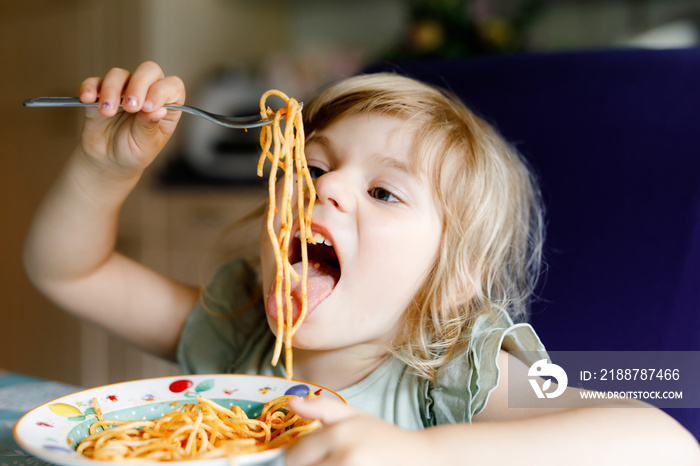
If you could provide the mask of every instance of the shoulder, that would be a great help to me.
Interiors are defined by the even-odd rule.
[[[181,370],[185,373],[218,373],[230,371],[233,361],[240,357],[249,339],[267,329],[265,313],[261,310],[261,303],[255,274],[251,267],[243,260],[237,260],[225,264],[217,270],[204,291],[201,298],[193,308],[181,335],[178,347],[178,360]]]
[[[510,377],[520,379],[523,372],[527,373],[527,366],[522,361],[510,356],[507,351],[500,349],[495,360],[498,376],[492,389],[489,393],[488,399],[481,411],[474,416],[473,421],[478,422],[498,421],[513,418],[513,414],[517,415],[518,411],[508,409],[508,391]]]
[[[429,396],[432,401],[432,409],[435,424],[439,424],[476,421],[478,415],[484,411],[491,402],[494,394],[507,374],[508,351],[525,352],[527,360],[545,357],[545,348],[534,330],[528,323],[514,323],[504,311],[497,310],[490,314],[481,316],[476,319],[471,331],[467,337],[465,347],[449,362],[439,370],[436,381],[430,384]],[[499,391],[495,396],[501,395]]]
[[[257,275],[248,262],[242,259],[238,259],[226,263],[219,267],[212,277],[205,289],[202,298],[203,305],[207,308],[214,311],[228,314],[236,310],[234,306],[244,303],[259,294],[257,285],[258,281]]]

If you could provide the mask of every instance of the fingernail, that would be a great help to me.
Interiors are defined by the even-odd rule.
[[[148,100],[144,102],[142,109],[147,112],[153,111],[154,103]]]
[[[134,97],[129,97],[125,99],[125,105],[132,106],[137,106],[138,102],[136,98]]]
[[[108,109],[112,107],[112,104],[110,102],[106,101],[101,104],[102,109],[103,108],[104,108]]]

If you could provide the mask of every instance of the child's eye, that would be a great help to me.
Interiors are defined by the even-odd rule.
[[[324,170],[318,167],[310,166],[308,166],[308,170],[312,180],[314,180],[326,173]]]
[[[380,187],[375,187],[377,188],[372,188],[368,191],[371,197],[378,200],[385,202],[401,202],[394,194],[389,191],[385,189]]]

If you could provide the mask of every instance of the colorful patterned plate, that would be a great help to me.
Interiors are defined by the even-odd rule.
[[[14,435],[17,443],[30,454],[51,463],[68,466],[78,465],[93,466],[97,463],[101,466],[121,464],[101,461],[97,462],[75,452],[75,448],[96,416],[91,399],[96,398],[106,418],[139,419],[153,419],[173,409],[170,404],[175,401],[193,402],[195,396],[200,394],[225,406],[239,405],[251,416],[258,416],[264,402],[285,394],[306,395],[309,391],[344,401],[340,395],[328,389],[311,383],[266,376],[226,374],[208,375],[176,376],[140,380],[109,385],[81,391],[46,403],[28,412],[15,424]],[[237,460],[240,466],[283,464],[283,448],[239,456]],[[217,466],[229,465],[226,458],[179,462],[179,464]]]

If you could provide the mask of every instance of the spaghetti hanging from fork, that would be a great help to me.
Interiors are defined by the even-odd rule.
[[[307,291],[308,258],[307,243],[316,244],[311,229],[311,216],[316,195],[311,176],[309,172],[304,152],[305,138],[300,104],[296,100],[277,90],[270,90],[263,94],[260,101],[261,117],[274,119],[272,125],[261,128],[260,140],[262,151],[259,161],[257,174],[262,178],[265,161],[270,159],[271,165],[268,183],[269,196],[267,218],[267,229],[274,253],[277,267],[275,283],[275,296],[277,311],[277,335],[272,364],[276,365],[280,356],[283,342],[285,349],[285,366],[288,380],[292,378],[292,337],[306,316],[308,306]],[[299,224],[302,263],[301,278],[296,272],[289,261],[289,249],[294,218],[293,211],[293,189],[295,182],[295,173],[297,184],[297,216]],[[301,281],[301,311],[296,323],[293,322],[292,280]],[[286,101],[286,106],[275,112],[266,105],[268,97],[275,95]],[[284,180],[281,200],[278,208],[276,196],[277,174],[278,168],[284,171]],[[281,218],[280,232],[276,233],[274,222],[278,210]],[[284,131],[281,125],[284,117]]]

